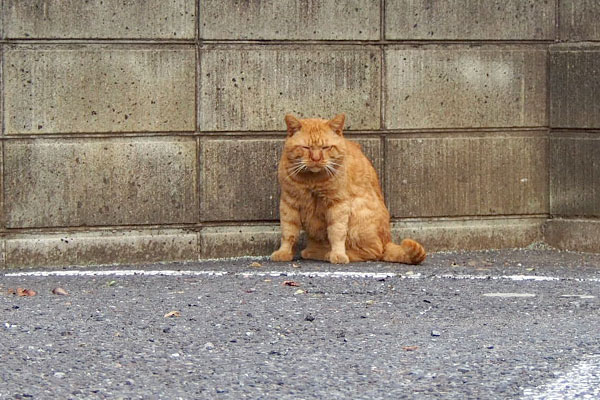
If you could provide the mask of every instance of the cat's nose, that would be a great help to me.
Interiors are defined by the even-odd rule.
[[[314,151],[316,152],[311,151],[310,153],[310,157],[312,161],[318,162],[318,161],[322,160],[322,153],[319,151]]]

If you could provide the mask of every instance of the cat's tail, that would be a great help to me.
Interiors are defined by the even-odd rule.
[[[383,261],[396,262],[408,264],[420,264],[426,257],[426,252],[422,245],[411,239],[404,239],[399,245],[392,242],[390,242],[385,246],[383,256]]]

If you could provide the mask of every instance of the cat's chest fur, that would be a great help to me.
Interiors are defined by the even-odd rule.
[[[327,240],[327,218],[326,220],[327,211],[336,195],[336,190],[330,186],[310,185],[304,188],[302,199],[299,209],[303,229],[312,237],[319,240]]]

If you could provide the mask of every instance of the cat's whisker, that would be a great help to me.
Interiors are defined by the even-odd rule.
[[[289,167],[291,168],[288,168],[288,173],[287,178],[291,178],[295,176],[306,168],[306,164],[301,160],[291,165],[293,166]]]
[[[335,162],[330,160],[330,162],[329,160],[325,166],[325,167],[332,177],[336,175],[339,171],[339,169],[341,166],[342,165]]]

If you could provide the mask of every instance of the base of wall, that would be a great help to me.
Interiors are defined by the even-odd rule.
[[[548,220],[545,226],[544,233],[545,241],[552,246],[562,250],[566,250],[588,252],[600,252],[600,220],[596,219],[562,219],[557,218]]]
[[[456,250],[477,250],[507,248],[522,248],[534,243],[543,241],[543,226],[546,220],[544,217],[538,218],[513,218],[466,220],[436,220],[397,222],[392,225],[393,241],[398,242],[407,236],[421,242],[428,252]]]
[[[198,250],[197,239],[197,233],[180,230],[164,230],[148,231],[105,231],[78,233],[78,232],[46,234],[25,234],[6,236],[3,242],[4,266],[8,268],[15,268],[98,265],[119,264],[133,264],[182,261],[197,259]]]
[[[249,256],[267,256],[279,246],[280,235],[278,223],[261,225],[245,226],[206,227],[197,232],[182,229],[162,230],[132,230],[128,231],[106,230],[94,232],[46,233],[5,235],[0,242],[0,268],[44,268],[51,267],[195,261],[203,259]],[[408,236],[422,243],[428,252],[451,250],[474,250],[525,247],[533,243],[544,241],[544,228],[552,240],[550,244],[563,248],[590,251],[600,251],[600,246],[592,240],[600,236],[600,221],[589,226],[587,239],[583,242],[577,225],[570,221],[549,220],[548,225],[545,217],[533,218],[506,218],[467,220],[430,220],[393,222],[392,227],[393,239],[398,242]],[[298,246],[298,251],[304,246],[303,236]],[[561,236],[562,229],[567,232]]]

